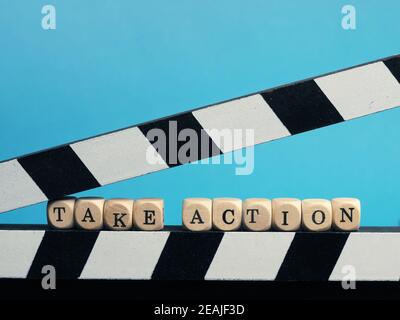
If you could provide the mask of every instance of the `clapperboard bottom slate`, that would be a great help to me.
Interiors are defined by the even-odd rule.
[[[400,228],[362,228],[357,232],[325,232],[321,233],[303,232],[250,232],[242,231],[225,233],[215,231],[200,233],[185,231],[178,227],[170,227],[162,231],[153,232],[139,231],[109,231],[51,230],[43,226],[29,226],[7,225],[0,228],[0,279],[39,279],[43,277],[42,267],[49,264],[55,267],[57,279],[153,280],[220,280],[297,281],[342,281],[345,275],[349,273],[349,265],[357,281],[400,281]]]

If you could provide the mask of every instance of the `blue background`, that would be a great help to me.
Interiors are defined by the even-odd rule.
[[[243,1],[232,0],[106,1],[67,0],[46,2],[40,1],[0,0],[0,160],[6,159],[149,120],[301,79],[400,53],[399,30],[400,2],[396,0],[322,1],[315,0]],[[400,174],[399,164],[400,108],[258,146],[255,150],[255,172],[249,176],[236,176],[234,165],[185,165],[78,194],[111,197],[164,197],[166,202],[166,224],[180,224],[182,198],[194,196],[210,197],[231,196],[243,198],[256,196],[269,197],[293,196],[298,198],[349,196],[360,197],[363,205],[362,225],[398,225],[400,218],[399,184]],[[45,203],[1,214],[0,223],[45,223]],[[41,27],[41,7],[46,4],[55,5],[57,12],[57,29],[45,31]],[[357,30],[344,30],[341,26],[341,7],[346,4],[353,4],[357,11]]]

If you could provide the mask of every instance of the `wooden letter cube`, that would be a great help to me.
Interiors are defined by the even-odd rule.
[[[265,231],[271,229],[272,217],[272,208],[270,199],[258,198],[251,198],[247,199],[243,202],[243,223],[245,228],[252,231]]]
[[[164,203],[163,199],[153,198],[148,198],[146,199],[140,199],[135,201],[134,205],[134,209],[133,222],[135,226],[141,230],[151,231],[152,230],[162,230],[164,226]]]
[[[301,217],[302,213],[301,208],[301,200],[293,198],[280,198],[272,200],[272,224],[275,229],[282,231],[295,231],[300,229],[301,223]]]
[[[48,202],[47,209],[47,216],[48,224],[52,227],[58,229],[68,229],[73,228],[74,224],[74,214],[75,198],[71,197],[67,197],[62,199],[51,201]]]
[[[330,229],[332,225],[332,210],[331,201],[324,199],[306,199],[302,201],[302,224],[305,229],[311,231],[325,231]]]
[[[217,198],[213,200],[212,217],[213,223],[213,227],[218,230],[227,231],[231,231],[239,229],[241,225],[242,215],[242,203],[241,199],[231,198]]]
[[[133,211],[134,201],[130,199],[111,199],[105,201],[104,210],[104,224],[107,229],[112,230],[128,230],[132,228],[133,220]]]
[[[358,230],[360,226],[361,216],[361,207],[360,200],[355,198],[337,198],[332,200],[333,224],[336,229],[346,231],[351,231]]]
[[[211,230],[212,226],[212,200],[205,198],[188,198],[183,201],[182,220],[183,225],[189,230],[194,231],[206,231]]]
[[[80,198],[76,200],[74,214],[75,220],[75,224],[79,227],[86,230],[100,230],[103,226],[103,214],[104,204],[105,200],[102,198],[89,197],[85,198]]]

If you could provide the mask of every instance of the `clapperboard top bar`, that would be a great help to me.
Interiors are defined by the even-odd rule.
[[[43,226],[2,225],[0,229],[0,278],[18,278],[29,279],[42,278],[42,267],[49,264],[55,267],[58,279],[84,279],[171,280],[248,280],[271,281],[342,281],[345,275],[351,274],[358,281],[398,281],[400,277],[400,227],[365,227],[356,232],[341,232],[333,231],[317,233],[309,232],[252,232],[240,231],[230,232],[212,231],[198,233],[184,230],[180,227],[168,227],[162,231],[128,231],[124,232],[112,231],[53,230]]]
[[[101,186],[209,157],[222,154],[248,146],[245,142],[229,146],[217,141],[210,129],[254,129],[254,144],[266,142],[349,120],[400,106],[400,56],[394,56],[329,74],[256,93],[138,125],[12,159],[0,163],[0,212],[7,211]],[[146,150],[156,146],[146,136],[151,129],[161,129],[168,135],[170,121],[175,121],[178,130],[192,129],[200,136],[206,132],[210,147],[210,153],[206,155],[201,152],[195,157],[182,162],[171,161],[168,152],[155,152],[158,164],[150,164],[146,159]],[[169,143],[167,138],[165,150],[169,150]],[[178,148],[185,142],[177,141]]]

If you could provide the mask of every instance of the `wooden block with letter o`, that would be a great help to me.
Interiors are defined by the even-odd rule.
[[[212,200],[207,198],[188,198],[183,200],[182,217],[182,222],[185,227],[189,230],[194,231],[206,231],[211,230],[212,226]]]
[[[132,228],[133,214],[134,201],[130,199],[123,199],[119,198],[117,199],[111,199],[105,201],[104,210],[104,224],[107,229],[114,230],[128,230]]]
[[[246,229],[253,231],[265,231],[271,229],[272,217],[272,211],[271,202],[269,199],[259,198],[252,198],[246,199],[243,203],[243,224]]]
[[[355,198],[336,198],[332,200],[333,224],[336,229],[346,231],[353,231],[358,230],[360,226],[361,212],[361,207],[360,200]]]
[[[302,211],[301,204],[301,200],[293,198],[278,198],[272,200],[272,223],[273,227],[277,230],[284,231],[295,231],[300,229],[301,223],[302,217],[301,219]]]
[[[139,199],[135,201],[134,206],[133,222],[135,226],[141,230],[149,231],[153,230],[159,230],[163,229],[164,225],[164,203],[163,199],[155,198],[147,198],[145,199]]]
[[[74,208],[76,199],[72,197],[68,197],[61,199],[57,200],[49,201],[47,207],[47,216],[48,224],[52,227],[58,229],[68,229],[73,228],[74,224]]]
[[[75,224],[79,227],[83,229],[90,230],[98,230],[102,229],[103,225],[103,216],[104,204],[105,200],[103,198],[99,198],[91,197],[93,198],[86,197],[88,198],[80,198],[76,200],[75,205],[74,215],[75,219]]]
[[[239,229],[241,225],[242,217],[242,200],[234,198],[214,198],[212,206],[212,212],[213,228],[224,231],[233,231]]]
[[[331,229],[332,223],[332,206],[330,201],[325,199],[306,199],[302,201],[302,224],[305,229],[309,231],[326,231]]]

